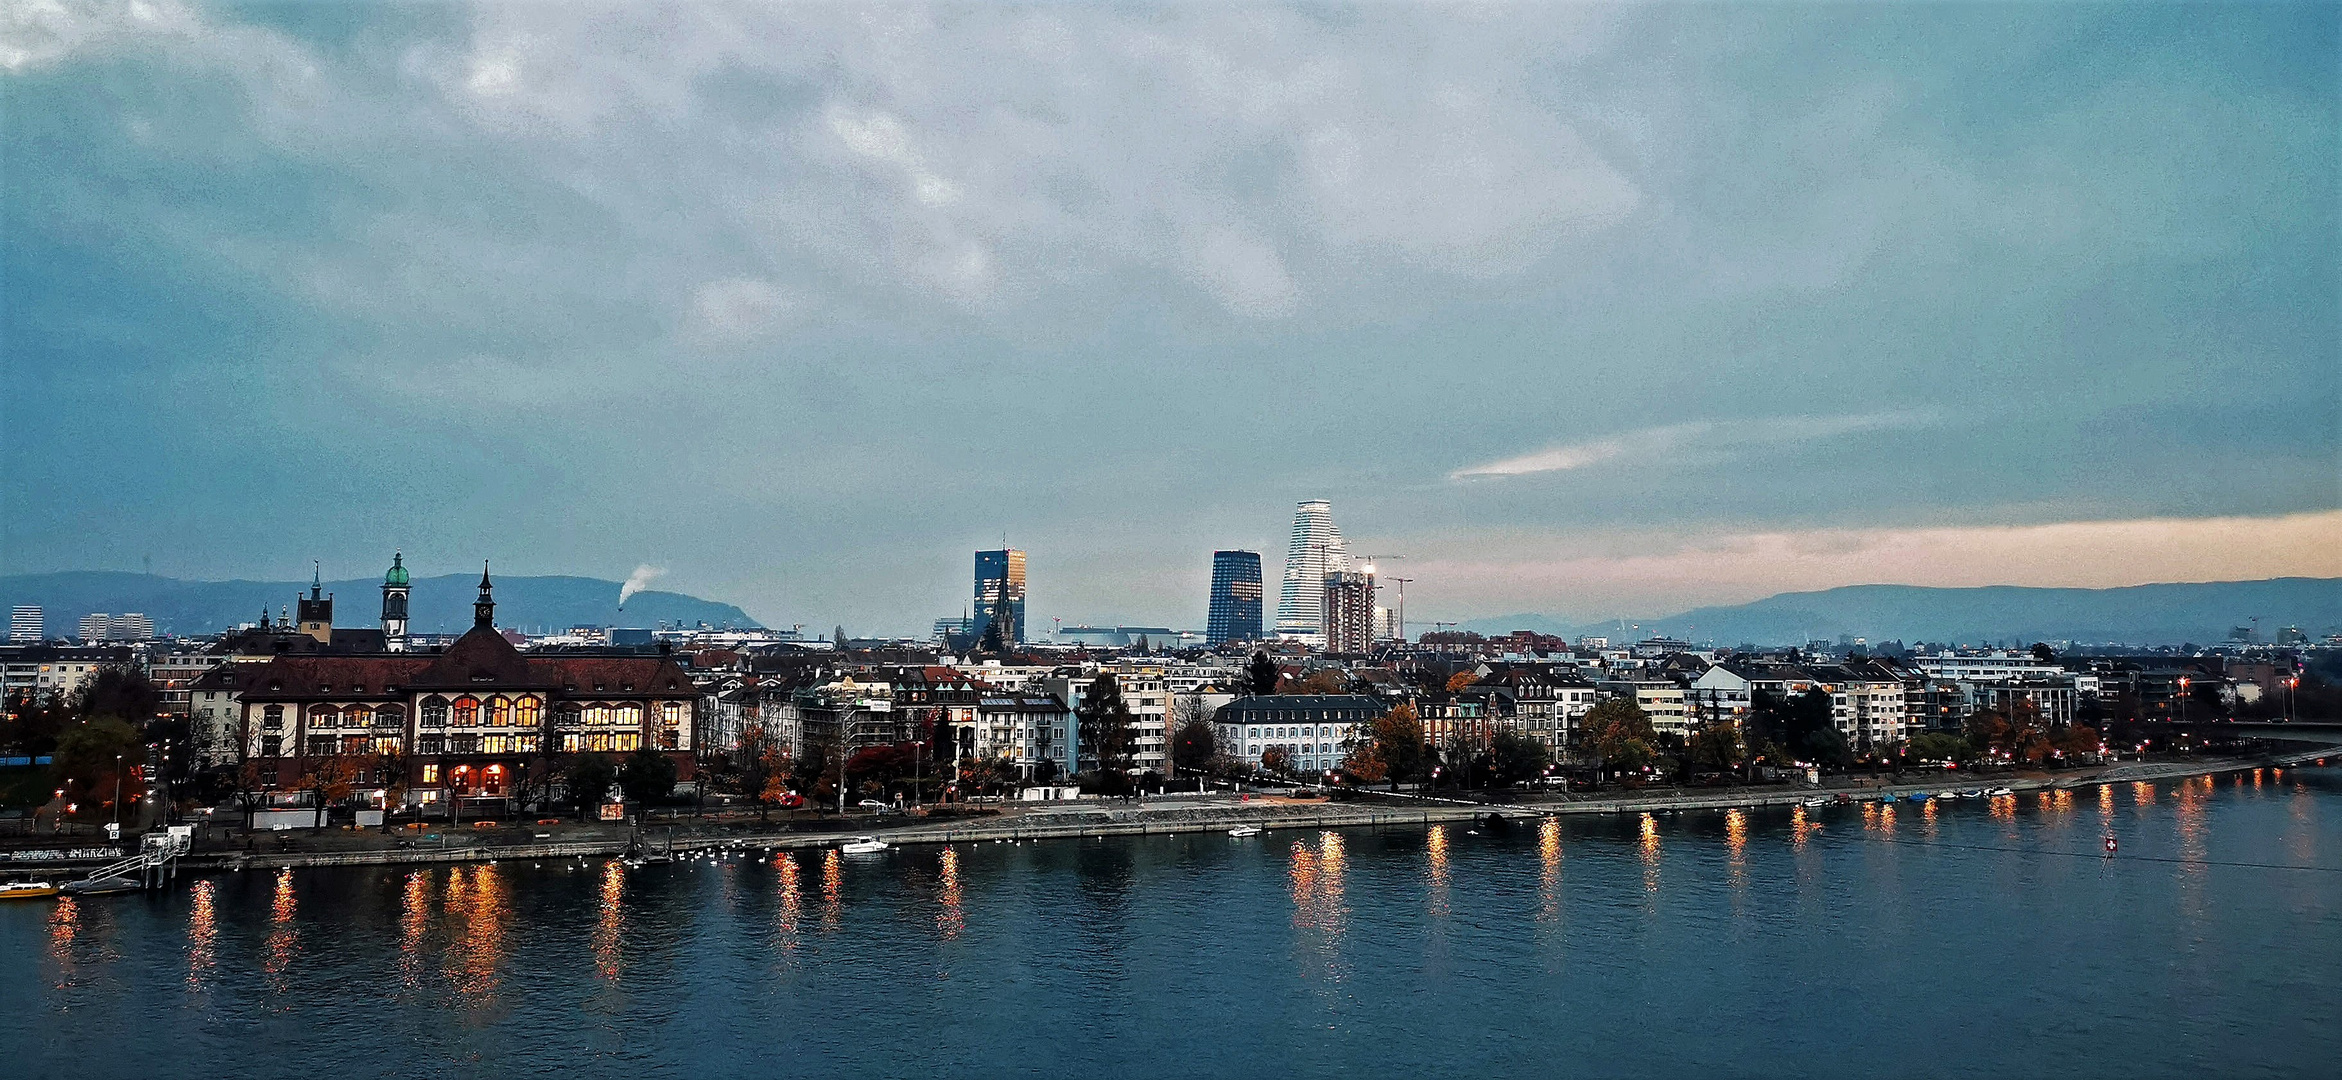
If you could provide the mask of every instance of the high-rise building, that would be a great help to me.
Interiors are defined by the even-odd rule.
[[[91,613],[80,620],[78,637],[85,642],[118,641],[143,641],[154,638],[154,625],[150,618],[141,613],[128,613],[117,615],[105,613]]]
[[[1005,614],[1009,621],[1000,636],[1004,642],[1019,643],[1025,641],[1026,553],[1017,548],[975,552],[973,630],[979,642],[985,637],[996,614]]]
[[[1368,652],[1372,647],[1374,624],[1374,578],[1367,573],[1339,571],[1326,574],[1323,584],[1324,649],[1330,653],[1360,654]]]
[[[1323,619],[1324,583],[1328,573],[1349,571],[1349,556],[1343,538],[1333,522],[1328,500],[1311,500],[1298,503],[1283,578],[1274,631],[1277,636],[1299,639],[1311,643],[1322,643],[1325,632]]]
[[[1229,642],[1258,640],[1262,634],[1264,590],[1260,554],[1244,550],[1221,550],[1214,554],[1205,643],[1215,646]]]
[[[14,607],[10,620],[9,641],[13,643],[36,643],[42,641],[46,635],[42,608],[36,605],[19,605]]]

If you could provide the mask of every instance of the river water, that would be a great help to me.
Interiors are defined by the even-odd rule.
[[[333,1076],[1261,1076],[1980,1076],[2333,1075],[2342,1045],[2342,772],[2297,769],[1991,800],[1554,821],[1496,832],[1458,827],[1194,835],[911,848],[863,858],[806,852],[627,870],[605,861],[253,872],[205,877],[169,895],[0,903],[0,1076]]]

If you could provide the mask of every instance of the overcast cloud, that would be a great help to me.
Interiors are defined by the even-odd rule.
[[[5,366],[0,391],[0,571],[138,567],[195,578],[367,573],[401,547],[419,575],[472,564],[609,577],[663,566],[659,586],[737,602],[770,623],[906,632],[965,607],[971,549],[1007,540],[1031,551],[1033,619],[1199,625],[1212,548],[1262,548],[1274,573],[1294,501],[1324,496],[1359,550],[1408,553],[1410,618],[1452,619],[1528,610],[1587,620],[1857,581],[2082,584],[2333,571],[2342,502],[2342,319],[2337,316],[2337,28],[2330,8],[2095,6],[1195,6],[70,4],[33,0],[0,8],[0,80],[5,80]]]

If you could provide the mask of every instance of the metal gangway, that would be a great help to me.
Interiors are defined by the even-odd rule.
[[[177,860],[191,849],[193,826],[168,826],[162,830],[141,836],[141,849],[137,853],[91,871],[81,880],[85,885],[117,880],[134,881],[144,889],[160,889],[176,879]]]

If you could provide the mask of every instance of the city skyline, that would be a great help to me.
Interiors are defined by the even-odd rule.
[[[0,422],[0,572],[138,568],[186,578],[296,579],[314,557],[359,574],[386,548],[437,568],[489,555],[516,574],[664,575],[661,587],[740,603],[765,622],[918,631],[964,604],[968,554],[1009,531],[1036,559],[1031,618],[1199,625],[1214,549],[1278,550],[1291,501],[1332,499],[1359,550],[1403,551],[1415,624],[1529,612],[1588,622],[1856,583],[2080,586],[2342,575],[2342,301],[2336,301],[2337,27],[2318,6],[2229,9],[2211,34],[2184,8],[2026,6],[1431,9],[899,9],[877,23],[844,9],[161,3],[39,7],[0,32],[10,109]]]

